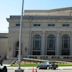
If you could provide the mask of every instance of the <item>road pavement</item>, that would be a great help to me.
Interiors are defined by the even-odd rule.
[[[25,69],[24,72],[72,72],[72,70],[40,70],[34,71],[27,69],[29,70]],[[8,70],[8,72],[15,72],[15,70]]]
[[[38,69],[35,67],[21,67],[22,70],[23,68],[24,72],[33,72],[34,69],[34,72],[72,72],[72,66],[68,66],[66,67],[59,67],[55,70],[42,70],[44,69],[40,70],[42,69]],[[14,71],[18,69],[18,67],[10,67],[10,65],[5,65],[5,64],[2,66],[7,66],[8,72],[16,72]]]
[[[37,69],[34,67],[22,67],[20,68],[24,70],[24,72],[71,72],[72,72],[72,67],[59,67],[55,70],[47,70],[41,69]],[[18,69],[18,67],[6,67],[8,68],[8,72],[16,72],[14,71]],[[33,71],[33,70],[34,70],[35,71]]]

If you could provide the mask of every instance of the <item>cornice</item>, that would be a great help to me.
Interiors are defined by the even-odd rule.
[[[48,10],[26,10],[23,12],[28,13],[26,12],[31,13],[33,12],[38,13],[36,12],[40,13],[38,12],[42,13],[46,12],[44,13],[51,12],[61,11],[68,10],[72,10],[72,7],[66,7],[64,8],[60,8]]]

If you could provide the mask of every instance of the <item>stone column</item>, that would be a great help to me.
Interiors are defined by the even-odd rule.
[[[43,30],[42,37],[42,42],[41,40],[42,44],[41,42],[41,47],[42,51],[41,49],[41,55],[44,55],[45,51],[45,32]]]
[[[56,44],[56,48],[55,53],[56,55],[60,55],[60,39],[59,32],[57,33]]]

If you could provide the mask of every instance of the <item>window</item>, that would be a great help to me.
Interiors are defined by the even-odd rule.
[[[41,25],[39,24],[33,24],[33,26],[37,27]]]
[[[71,26],[68,24],[64,24],[61,26],[66,27]]]
[[[20,26],[20,24],[16,24],[16,26]]]
[[[19,41],[16,42],[15,53],[15,57],[19,56],[18,55],[19,47]]]
[[[39,35],[34,35],[33,38],[32,44],[33,50],[32,51],[32,55],[40,55],[41,53],[41,36]]]
[[[55,47],[56,39],[54,35],[49,35],[47,38],[47,55],[55,55]]]
[[[66,35],[66,34],[62,36],[62,55],[69,55],[70,51],[70,39],[69,35]]]
[[[55,26],[55,24],[48,24],[48,26]]]

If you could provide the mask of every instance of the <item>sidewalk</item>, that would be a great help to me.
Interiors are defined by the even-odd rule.
[[[67,66],[65,67],[58,67],[58,69],[72,69],[72,66]]]
[[[7,68],[12,70],[12,69],[16,70],[14,69],[18,69],[18,67],[10,67],[10,65],[8,64],[3,64],[3,66],[7,66]],[[59,67],[56,69],[72,69],[72,66],[66,66],[64,67]],[[32,68],[36,69],[36,67],[20,67],[23,69],[32,69]]]

